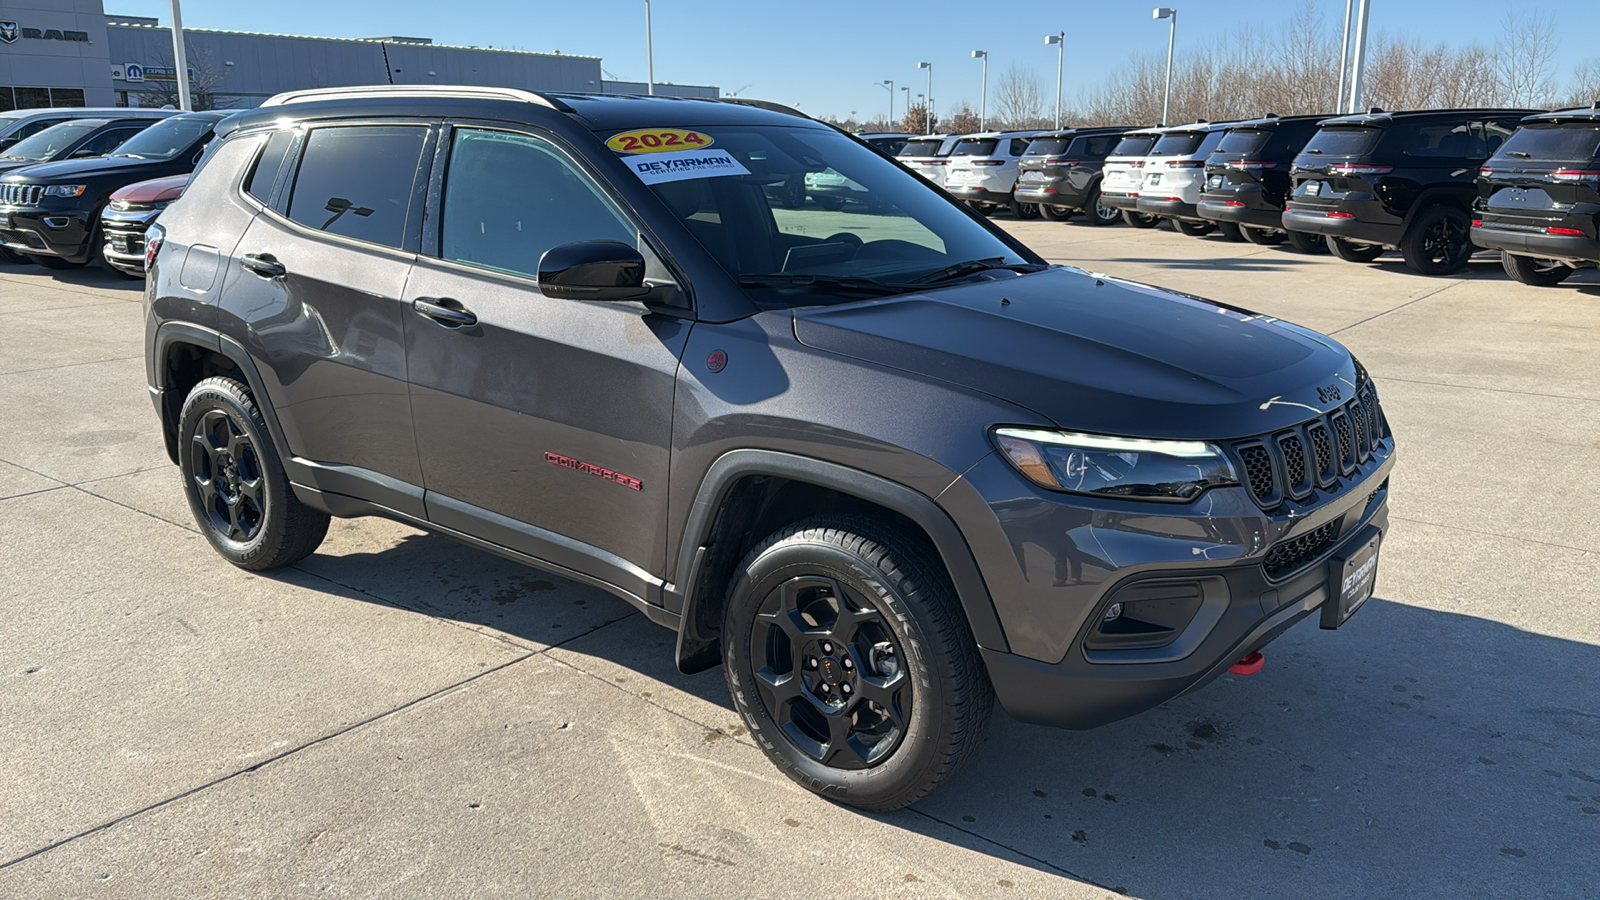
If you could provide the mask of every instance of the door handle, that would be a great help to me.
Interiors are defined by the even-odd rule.
[[[245,254],[241,260],[242,267],[264,278],[274,278],[286,275],[288,269],[269,253]]]
[[[477,324],[478,320],[476,315],[460,306],[459,302],[446,298],[418,298],[413,301],[413,309],[418,313],[445,327],[454,328],[468,327]]]

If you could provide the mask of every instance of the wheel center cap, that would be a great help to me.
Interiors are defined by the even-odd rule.
[[[843,679],[842,668],[838,662],[831,658],[824,658],[820,665],[820,673],[823,680],[831,686],[838,686]]]

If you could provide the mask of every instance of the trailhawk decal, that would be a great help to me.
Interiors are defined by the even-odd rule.
[[[620,153],[649,153],[670,152],[689,149],[703,149],[715,143],[713,138],[695,131],[676,129],[640,129],[615,135],[606,142],[609,148]]]
[[[594,475],[628,488],[638,491],[642,491],[642,483],[639,479],[624,475],[615,471],[547,451],[544,455],[546,461],[556,465],[586,474]]]
[[[750,174],[749,170],[724,150],[692,150],[624,158],[623,162],[646,184],[657,184],[692,179]]]

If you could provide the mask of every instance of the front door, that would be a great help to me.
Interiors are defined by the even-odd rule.
[[[639,245],[639,230],[587,173],[555,141],[528,132],[457,126],[450,137],[434,252],[421,255],[407,285],[406,337],[413,410],[430,520],[611,583],[648,600],[664,569],[664,529],[675,376],[690,325],[684,320],[649,312],[642,304],[546,298],[536,288],[537,261],[552,246],[579,240],[611,240]]]

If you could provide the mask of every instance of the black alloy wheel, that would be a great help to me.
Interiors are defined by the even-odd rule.
[[[1367,263],[1376,259],[1383,253],[1385,248],[1381,245],[1356,243],[1342,238],[1328,236],[1325,241],[1331,253],[1340,259],[1348,262]]]
[[[331,516],[306,506],[294,495],[261,413],[247,387],[233,378],[218,376],[203,380],[189,392],[178,420],[178,453],[184,488],[195,521],[216,551],[235,566],[256,571],[287,565],[310,555],[325,538]]]
[[[1313,255],[1319,255],[1329,253],[1329,248],[1325,236],[1320,234],[1285,230],[1284,234],[1287,243],[1296,250],[1302,253]]]
[[[1575,271],[1573,266],[1554,260],[1540,259],[1512,254],[1502,251],[1501,263],[1504,270],[1514,281],[1531,286],[1553,286],[1563,281]]]
[[[1263,246],[1272,246],[1280,244],[1285,240],[1285,233],[1281,231],[1251,226],[1240,226],[1241,236],[1247,241],[1253,244]]]
[[[1157,227],[1161,221],[1157,216],[1130,210],[1120,210],[1122,221],[1132,227],[1145,229]]]
[[[1399,243],[1402,256],[1409,267],[1421,274],[1437,276],[1455,274],[1465,268],[1474,250],[1470,233],[1471,216],[1464,209],[1448,206],[1435,206],[1417,215]]]
[[[892,810],[916,801],[949,777],[974,753],[993,706],[993,691],[960,604],[939,559],[921,536],[867,514],[830,514],[795,523],[758,543],[738,566],[724,611],[721,641],[729,692],[752,738],[774,764],[797,784],[836,801],[869,810]]]

